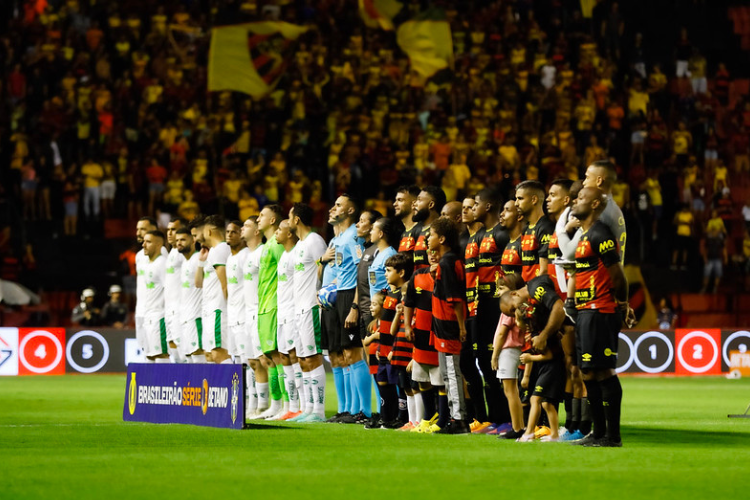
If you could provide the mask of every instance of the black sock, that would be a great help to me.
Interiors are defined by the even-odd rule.
[[[570,426],[572,419],[572,404],[573,394],[567,391],[564,395],[564,407],[566,415],[566,421],[564,425],[566,429],[570,430]]]
[[[401,387],[397,387],[398,395],[398,420],[404,422],[408,422],[409,418],[408,413],[408,408],[406,396],[405,392]]]
[[[523,414],[524,428],[528,428],[528,423],[530,411],[530,406],[531,405],[527,404],[523,406]]]
[[[421,392],[424,411],[425,420],[429,420],[435,415],[436,411],[436,402],[435,400],[436,392],[434,388],[430,388],[429,390],[423,391]]]
[[[616,375],[600,382],[601,389],[602,393],[603,407],[607,425],[606,437],[611,441],[618,442],[621,440],[620,431],[620,423],[622,394],[622,388],[618,377]]]
[[[588,398],[584,397],[580,399],[581,403],[581,417],[580,422],[579,429],[584,436],[589,434],[591,432],[592,422],[590,407],[588,403]]]
[[[398,412],[398,404],[396,388],[393,384],[389,384],[379,386],[381,396],[383,403],[381,413],[381,417],[385,422],[395,420]]]
[[[441,429],[445,427],[450,420],[450,412],[447,394],[446,394],[444,390],[439,390],[438,394],[439,410],[439,418],[437,424]]]
[[[571,416],[566,423],[566,427],[571,433],[578,429],[579,429],[581,418],[581,398],[573,398],[571,402]]]
[[[602,395],[600,383],[594,380],[584,381],[587,391],[587,396],[593,422],[594,438],[599,439],[605,436],[606,432],[606,420],[602,403]]]

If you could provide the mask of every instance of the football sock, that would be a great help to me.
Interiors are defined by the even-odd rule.
[[[171,362],[178,364],[180,363],[184,363],[187,361],[185,357],[180,353],[179,349],[170,347],[168,349],[171,360]]]
[[[256,411],[258,407],[258,399],[256,389],[255,375],[253,369],[248,367],[245,371],[245,377],[247,390],[246,393],[246,412],[250,413]]]
[[[286,389],[286,375],[283,368],[283,365],[279,364],[276,367],[279,380],[279,386],[281,393],[283,402],[289,402],[289,395]]]
[[[357,412],[361,412],[369,418],[372,413],[372,402],[371,381],[368,367],[364,360],[361,360],[351,366],[353,379],[352,379],[357,391],[359,402],[359,408],[356,409]]]
[[[221,362],[220,364],[234,364],[232,357],[229,357]]]
[[[385,385],[378,385],[383,402],[382,407],[382,419],[385,421],[392,421],[396,419],[398,410],[398,401],[396,387],[390,383]]]
[[[408,421],[409,416],[408,411],[408,406],[405,392],[403,390],[401,387],[396,386],[397,390],[398,404],[398,420],[404,422]]]
[[[371,378],[373,384],[375,388],[375,393],[377,408],[377,413],[381,414],[382,417],[382,397],[380,393],[380,385],[379,387],[376,380],[374,374]]]
[[[272,401],[278,401],[282,399],[282,393],[279,384],[279,378],[276,365],[268,368],[269,383],[270,393],[270,397]]]
[[[154,364],[156,362],[155,359],[149,358],[147,357],[145,361],[146,364]]]
[[[357,412],[354,411],[355,406],[354,395],[357,391],[353,390],[352,384],[351,367],[347,366],[343,368],[343,372],[345,391],[347,395],[347,404],[344,411],[349,413],[353,415]]]
[[[584,436],[589,434],[591,432],[592,422],[591,412],[590,407],[588,403],[588,398],[584,397],[581,400],[581,417],[579,427],[579,429]]]
[[[303,374],[301,366],[298,362],[292,365],[294,375],[294,385],[297,392],[297,398],[299,405],[298,411],[305,409],[306,400],[303,394]]]
[[[338,407],[337,413],[344,413],[347,409],[347,395],[345,387],[344,379],[343,368],[339,367],[333,367],[332,370],[334,378],[334,383],[336,388]]]
[[[414,403],[415,413],[413,422],[419,423],[423,420],[425,416],[424,407],[420,393],[415,393],[413,397],[414,399]]]
[[[439,416],[437,424],[441,429],[445,427],[450,420],[450,411],[447,394],[444,388],[439,388],[438,390]]]
[[[606,437],[611,441],[618,442],[621,440],[620,431],[620,417],[621,413],[622,389],[618,376],[616,375],[600,382],[601,389],[602,393],[603,407],[607,425]]]
[[[314,404],[314,399],[312,389],[312,378],[310,372],[302,372],[303,385],[302,388],[302,395],[301,393],[302,401],[301,407],[304,413],[312,413]]]
[[[413,395],[406,395],[407,402],[407,406],[408,416],[407,422],[412,422],[416,421],[416,417],[415,398]]]
[[[295,376],[294,369],[291,365],[289,366],[283,365],[284,378],[284,382],[288,396],[289,406],[289,410],[292,412],[298,412],[300,407],[298,394],[295,383]]]
[[[570,392],[565,392],[564,395],[564,406],[566,417],[565,428],[568,429],[572,420],[572,400],[573,394]]]
[[[325,369],[323,365],[319,365],[310,372],[311,380],[311,389],[310,389],[313,399],[313,412],[321,417],[325,417],[325,399],[326,377]]]
[[[155,363],[162,364],[167,364],[171,363],[171,362],[170,358],[156,358],[155,361]]]
[[[568,418],[566,423],[566,427],[570,432],[574,432],[575,430],[579,429],[581,418],[581,398],[573,398],[571,402],[571,409],[572,413],[570,418]]]
[[[589,407],[590,408],[593,424],[594,438],[599,439],[605,436],[606,430],[606,419],[602,402],[602,391],[600,383],[594,380],[590,380],[588,381],[584,381],[586,387]]]
[[[424,410],[424,419],[431,419],[435,415],[436,411],[436,406],[435,397],[436,393],[434,388],[430,388],[429,390],[420,392]]]
[[[256,382],[256,389],[258,404],[257,402],[257,407],[259,411],[264,411],[268,408],[269,404],[269,382],[263,383]]]

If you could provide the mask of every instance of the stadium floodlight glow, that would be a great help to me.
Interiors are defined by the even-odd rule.
[[[19,358],[25,368],[34,373],[41,374],[46,373],[52,369],[62,360],[63,350],[64,350],[59,339],[50,332],[42,330],[35,330],[24,337],[19,347]],[[57,352],[53,362],[46,366],[38,367],[31,365],[26,359],[24,351],[29,340],[38,337],[49,338],[54,343]]]
[[[636,356],[636,353],[633,342],[623,333],[619,331],[618,337],[624,341],[628,345],[630,353],[629,360],[620,367],[616,369],[616,373],[621,373],[625,371],[630,368],[633,363]]]
[[[686,370],[696,374],[703,373],[711,369],[718,359],[719,353],[719,348],[714,338],[704,331],[697,330],[689,333],[683,337],[677,347],[677,355],[680,362]],[[689,364],[684,359],[682,351],[686,341],[695,337],[701,338],[708,341],[713,348],[714,352],[710,362],[704,366],[696,367]]]
[[[661,332],[653,331],[649,331],[642,335],[635,341],[634,348],[636,353],[635,360],[636,365],[644,372],[652,374],[661,373],[670,365],[674,358],[674,349],[668,337]],[[667,361],[663,364],[654,368],[644,365],[637,356],[637,349],[642,342],[649,338],[657,338],[663,341],[667,346],[669,354]]]
[[[97,332],[90,330],[83,330],[71,336],[67,343],[66,350],[66,355],[68,363],[77,371],[81,373],[94,373],[101,369],[109,359],[110,351],[108,343],[104,337]],[[101,344],[103,349],[102,358],[96,365],[87,368],[81,366],[76,362],[74,360],[72,354],[72,347],[75,341],[84,336],[96,338]]]
[[[723,359],[727,367],[731,365],[728,353],[728,347],[730,342],[736,338],[744,337],[750,339],[750,332],[743,330],[737,331],[728,336],[724,344],[722,349],[722,353]]]

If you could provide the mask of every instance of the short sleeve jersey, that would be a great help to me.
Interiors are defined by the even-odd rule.
[[[376,245],[371,244],[366,246],[357,268],[357,294],[359,310],[365,314],[369,313],[371,303],[370,274],[370,268],[374,260],[377,249]]]
[[[294,249],[284,252],[280,257],[277,268],[278,282],[277,292],[278,310],[278,320],[284,320],[293,319],[295,310],[294,297],[294,289],[295,285],[294,278],[295,274],[294,267]]]
[[[567,285],[567,278],[568,276],[562,266],[552,264],[554,260],[562,258],[562,253],[560,249],[558,237],[556,232],[553,232],[550,236],[548,251],[548,258],[550,262],[548,269],[548,273],[553,282],[558,293],[564,301],[566,297]]]
[[[509,241],[504,250],[502,256],[501,267],[505,275],[514,274],[522,274],[523,266],[523,262],[521,256],[521,251],[522,235],[519,235],[516,239]]]
[[[202,289],[196,288],[195,283],[195,277],[199,255],[199,252],[194,252],[192,256],[184,262],[181,268],[181,280],[180,309],[179,317],[183,324],[194,320],[202,316]]]
[[[144,300],[145,304],[144,309],[144,317],[150,319],[161,319],[165,317],[164,291],[164,287],[166,279],[166,259],[163,255],[159,255],[152,261],[147,259],[144,266],[144,277],[145,285]]]
[[[383,303],[381,317],[379,324],[379,328],[380,334],[378,352],[381,359],[381,363],[387,362],[385,359],[391,351],[395,339],[391,333],[391,327],[396,315],[396,307],[403,297],[400,290],[393,291],[389,289]]]
[[[607,268],[620,262],[619,246],[611,230],[600,219],[590,227],[588,231],[584,232],[576,248],[576,290],[575,297],[577,309],[594,309],[606,313],[613,313],[616,308],[613,285]]]
[[[429,267],[428,250],[428,240],[430,232],[430,226],[425,226],[419,225],[419,227],[414,248],[414,269],[415,271],[420,269]]]
[[[284,251],[283,245],[278,244],[274,235],[264,246],[260,257],[259,268],[258,288],[259,292],[259,314],[269,313],[277,309],[277,289],[278,281],[277,270],[279,261]]]
[[[372,263],[369,268],[368,277],[369,289],[370,297],[372,297],[377,293],[387,287],[387,282],[385,276],[385,262],[392,256],[398,253],[393,247],[389,247],[376,253]]]
[[[322,282],[322,286],[325,287],[332,283],[337,277],[338,269],[335,264],[335,257],[334,260],[326,264],[323,271]],[[337,240],[338,236],[334,236],[328,244],[327,249],[334,248]]]
[[[351,225],[340,235],[335,244],[335,261],[338,268],[337,285],[337,290],[352,290],[356,288],[357,274],[357,266],[364,252],[363,240],[357,236],[355,225]]]
[[[167,257],[166,266],[165,301],[166,315],[172,315],[177,314],[180,306],[181,286],[181,268],[186,259],[176,248],[172,248]]]
[[[421,228],[420,224],[416,224],[411,228],[404,231],[400,240],[398,250],[399,253],[408,253],[413,256],[413,254],[418,236]]]
[[[416,271],[408,283],[406,294],[403,301],[405,307],[413,308],[412,325],[414,337],[413,359],[418,363],[433,366],[438,366],[438,353],[430,343],[430,335],[432,327],[432,294],[434,286],[434,281],[428,268]]]
[[[557,293],[552,280],[548,275],[541,275],[530,280],[527,284],[530,308],[527,313],[530,321],[532,335],[540,333],[548,323],[551,312],[554,306],[561,298]]]
[[[481,229],[470,236],[466,245],[464,255],[466,286],[466,297],[469,317],[474,317],[477,313],[477,303],[476,303],[478,287],[478,271],[479,245],[484,235],[484,229]]]
[[[211,314],[217,311],[226,312],[227,302],[222,289],[220,281],[216,272],[216,268],[224,266],[225,268],[228,259],[231,254],[231,250],[229,246],[226,242],[222,242],[209,250],[204,270],[203,292],[203,308],[205,314]]]
[[[327,247],[325,241],[319,234],[311,232],[302,240],[298,241],[293,253],[294,275],[294,307],[297,312],[304,312],[310,310],[317,304],[317,292],[319,288],[318,269],[318,261],[326,251]]]
[[[244,247],[235,254],[229,256],[226,263],[228,300],[227,301],[227,317],[229,325],[233,325],[244,324],[246,315],[245,306],[244,283],[244,272],[245,264],[250,252],[248,248]]]
[[[521,256],[523,264],[522,275],[523,279],[527,282],[539,275],[540,269],[540,259],[548,259],[548,248],[550,237],[555,229],[553,224],[546,216],[542,216],[534,225],[529,224],[523,234],[521,242]]]
[[[246,313],[254,314],[258,312],[259,302],[258,288],[259,278],[260,257],[263,251],[264,245],[261,244],[249,253],[244,265],[243,276],[244,281],[243,290],[245,297],[245,307]]]
[[[496,289],[496,281],[503,273],[501,265],[502,259],[502,254],[509,241],[509,237],[507,232],[499,223],[492,228],[485,230],[479,245],[478,266],[478,294],[481,296],[493,296]]]
[[[136,294],[135,317],[143,317],[145,312],[145,267],[148,261],[148,257],[145,256],[145,251],[142,249],[137,252],[135,257],[136,277]]]
[[[436,272],[432,298],[432,335],[431,342],[437,351],[452,354],[459,354],[461,350],[460,331],[457,317],[454,308],[454,304],[459,303],[465,308],[465,273],[463,261],[454,252],[447,252],[440,260]]]

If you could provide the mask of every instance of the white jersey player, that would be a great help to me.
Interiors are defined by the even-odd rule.
[[[195,248],[195,242],[191,231],[185,228],[177,230],[176,239],[176,248],[181,254],[184,260],[180,270],[181,281],[179,310],[178,315],[180,323],[180,333],[175,342],[182,356],[186,357],[190,362],[197,363],[205,362],[205,357],[202,350],[202,290],[195,287],[195,276],[199,255]]]
[[[159,362],[169,362],[165,316],[164,288],[166,279],[166,258],[160,253],[164,243],[164,234],[158,231],[150,231],[144,236],[143,249],[148,261],[143,264],[145,287],[143,298],[143,322],[145,353],[149,360]]]
[[[246,317],[244,287],[244,270],[245,262],[250,252],[240,236],[241,228],[239,222],[229,222],[226,227],[226,238],[232,254],[227,259],[226,269],[227,277],[227,300],[228,346],[229,354],[240,364],[244,358],[245,344]]]
[[[174,219],[167,225],[167,241],[171,248],[167,256],[166,265],[165,299],[167,334],[168,345],[172,362],[181,363],[186,361],[177,348],[176,340],[179,338],[179,330],[181,323],[179,317],[181,286],[181,268],[185,259],[175,246],[176,231],[183,226],[183,219]]]
[[[145,349],[143,322],[145,307],[145,266],[148,260],[143,249],[143,244],[146,233],[157,229],[156,221],[150,217],[144,217],[137,222],[136,229],[136,236],[138,245],[140,249],[136,254],[135,258],[136,278],[136,287],[135,322],[136,339],[140,348]]]

